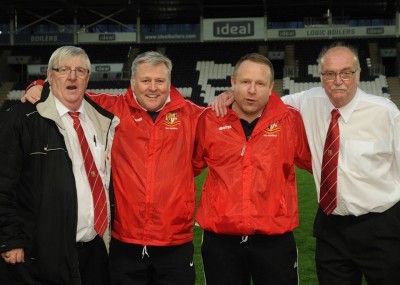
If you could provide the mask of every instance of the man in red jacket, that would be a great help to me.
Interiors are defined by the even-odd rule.
[[[220,118],[208,107],[200,117],[197,130],[194,164],[197,173],[208,166],[209,170],[203,188],[196,220],[204,230],[202,253],[206,281],[208,285],[237,285],[250,284],[251,278],[254,284],[298,285],[297,250],[292,231],[299,225],[295,165],[311,171],[311,157],[301,115],[297,110],[284,104],[277,95],[272,93],[274,77],[274,71],[271,62],[261,54],[248,54],[241,58],[236,65],[231,80],[234,102],[225,117]]]
[[[192,159],[197,122],[200,114],[203,109],[187,100],[171,85],[171,77],[172,63],[168,58],[157,52],[146,52],[136,57],[132,65],[131,87],[125,95],[97,94],[87,92],[88,97],[120,119],[120,123],[115,133],[112,151],[112,169],[115,198],[115,212],[110,249],[111,280],[113,284],[152,284],[191,285],[195,284],[195,270],[193,262],[193,236],[195,201],[195,189]]]

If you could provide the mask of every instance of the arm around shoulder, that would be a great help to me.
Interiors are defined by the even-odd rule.
[[[294,140],[295,150],[295,163],[298,168],[304,169],[311,173],[312,173],[312,165],[311,152],[310,150],[306,132],[303,121],[301,115],[299,111],[291,107],[289,107],[291,113],[292,127]]]
[[[44,84],[48,81],[46,80],[37,80],[35,81],[34,81],[30,84],[28,86],[25,90],[25,93],[23,97],[21,97],[21,102],[26,103],[24,102],[28,101],[33,104],[40,100]]]
[[[86,97],[108,111],[116,115],[120,112],[121,107],[125,105],[125,99],[123,94],[100,93],[99,93],[88,91],[85,92]]]

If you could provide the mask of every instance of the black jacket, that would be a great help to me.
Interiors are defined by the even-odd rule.
[[[22,284],[63,284],[67,285],[80,284],[80,279],[76,246],[77,212],[77,195],[71,160],[68,153],[69,146],[63,136],[64,128],[61,119],[56,111],[53,97],[51,95],[43,102],[39,103],[35,106],[29,103],[15,105],[9,110],[1,114],[0,127],[0,252],[4,252],[14,248],[24,248],[25,254],[25,263],[14,267],[17,273],[14,280],[23,279]],[[103,140],[107,150],[111,148],[113,129],[112,115],[89,102],[85,101],[85,106],[95,126],[100,133],[99,138]],[[0,272],[0,284],[2,284],[2,275],[10,272]],[[109,229],[105,236],[109,239]],[[0,270],[7,268],[3,265]]]

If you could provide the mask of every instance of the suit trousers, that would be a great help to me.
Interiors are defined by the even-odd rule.
[[[81,285],[110,285],[109,265],[108,254],[103,239],[97,235],[92,241],[88,242],[78,242],[77,247],[79,263],[79,269],[81,276]]]
[[[396,203],[393,207],[382,213],[370,213],[359,216],[346,216],[332,215],[326,216],[321,209],[318,209],[314,224],[314,235],[316,238],[316,263],[318,279],[320,285],[330,285],[334,284],[347,285],[361,285],[362,275],[369,285],[392,285],[399,284],[400,258],[400,203]]]

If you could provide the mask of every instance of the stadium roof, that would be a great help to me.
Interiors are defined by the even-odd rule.
[[[140,17],[142,23],[198,23],[200,18],[262,17],[266,16],[269,21],[303,21],[305,17],[326,17],[328,10],[335,17],[341,17],[365,19],[386,18],[393,19],[399,10],[400,0],[287,0],[40,0],[36,1],[28,0],[3,0],[0,11],[1,24],[7,23],[12,19],[18,19],[23,22],[28,22],[36,19],[40,16],[52,20],[58,19],[58,23],[63,22],[67,23],[76,16],[80,24],[93,22],[101,15],[108,16],[125,23],[136,23],[136,19]],[[62,13],[55,13],[55,11],[62,11]]]

